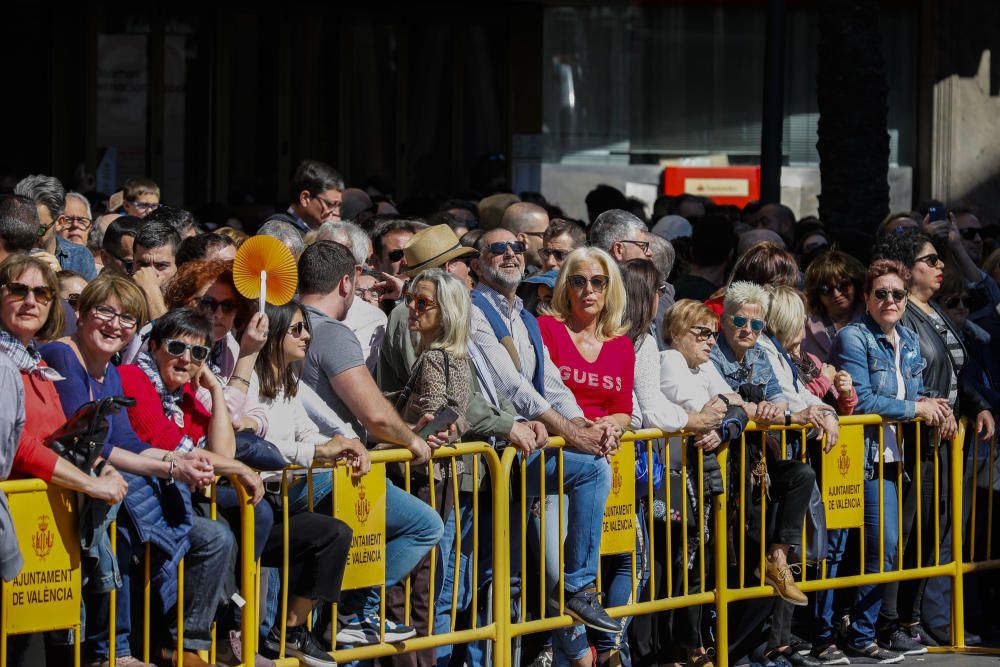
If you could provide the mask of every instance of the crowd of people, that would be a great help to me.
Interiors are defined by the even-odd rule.
[[[573,220],[536,193],[449,199],[412,211],[383,190],[348,188],[334,168],[310,159],[294,173],[287,208],[253,220],[217,210],[206,220],[166,203],[154,181],[134,177],[115,195],[67,192],[54,176],[27,175],[0,201],[0,385],[19,400],[3,403],[2,478],[37,477],[78,492],[89,521],[82,527],[86,665],[109,665],[111,613],[116,665],[142,666],[133,624],[145,545],[149,545],[156,664],[200,666],[217,624],[217,665],[244,664],[236,587],[242,496],[254,503],[254,555],[265,568],[258,665],[273,664],[281,648],[307,665],[336,665],[328,650],[449,632],[454,598],[459,629],[489,610],[472,608],[471,580],[487,590],[494,550],[510,548],[516,585],[544,586],[550,609],[512,609],[520,617],[557,614],[560,601],[575,624],[534,638],[522,662],[535,666],[680,665],[712,667],[714,651],[727,651],[733,664],[813,666],[897,662],[950,639],[950,583],[943,577],[804,594],[795,583],[804,521],[821,472],[816,453],[836,447],[841,415],[873,414],[914,424],[864,427],[864,528],[828,531],[827,577],[949,561],[952,530],[990,530],[980,516],[972,527],[953,526],[948,488],[951,466],[961,466],[972,486],[973,460],[952,461],[947,443],[966,417],[969,453],[987,451],[994,436],[1000,361],[989,341],[1000,334],[1000,256],[995,233],[970,210],[929,202],[923,211],[890,215],[869,240],[840,232],[777,204],[720,207],[698,196],[660,197],[651,210],[604,185],[587,195],[588,220]],[[368,474],[375,445],[407,448],[412,466],[386,466],[385,594],[343,581],[353,531],[332,515],[333,465],[347,465],[355,478]],[[515,448],[524,462],[528,525],[512,497],[511,536],[524,536],[541,572],[519,572],[519,546],[491,544],[491,480],[468,468],[428,464],[434,449],[463,441]],[[709,553],[707,567],[745,571],[747,586],[766,580],[777,596],[733,605],[727,646],[714,646],[713,616],[699,605],[637,617],[612,618],[605,609],[712,587],[699,553]],[[298,264],[295,300],[261,310],[237,290],[232,261],[248,234],[270,235],[288,247]],[[635,551],[601,558],[602,522],[612,484],[611,461],[621,446],[636,447]],[[97,465],[77,466],[46,445],[57,428],[94,401],[123,395],[135,403],[111,416]],[[484,665],[491,659],[483,641],[395,655],[400,665]],[[722,494],[732,478],[747,482],[732,535],[713,535],[712,506],[696,497]],[[783,442],[747,438],[747,451],[723,469],[715,455],[737,439],[751,420],[758,425],[808,425]],[[709,545],[716,540],[743,540],[748,563],[713,563]],[[21,566],[15,537],[0,529],[3,577],[9,581]],[[664,440],[622,442],[623,433],[643,427],[686,434]],[[280,605],[286,508],[289,540],[288,605]],[[478,559],[470,558],[473,502],[480,493]],[[566,441],[561,457],[540,454],[553,435]],[[66,637],[48,637],[47,652],[55,665]],[[218,478],[216,518],[202,490]],[[183,644],[177,647],[178,597],[183,598]],[[917,513],[940,530],[917,532]],[[110,549],[109,525],[116,520],[116,552]],[[432,581],[429,553],[434,549],[439,566]],[[978,484],[1000,484],[981,469]],[[858,532],[868,546],[857,563]],[[183,596],[176,574],[183,557]]]

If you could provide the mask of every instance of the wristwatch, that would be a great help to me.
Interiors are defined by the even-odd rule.
[[[786,409],[784,413],[785,421],[785,425],[786,427],[791,425],[792,419],[792,412],[790,409]]]

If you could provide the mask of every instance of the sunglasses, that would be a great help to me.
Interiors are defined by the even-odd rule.
[[[186,351],[190,351],[190,355],[192,360],[199,363],[205,361],[209,355],[210,349],[204,345],[190,344],[180,340],[174,339],[165,339],[164,346],[169,355],[176,357],[181,357]]]
[[[526,248],[525,244],[519,241],[505,241],[503,242],[495,242],[488,245],[487,248],[491,254],[500,255],[506,254],[507,249],[510,248],[514,254],[522,254],[525,252]]]
[[[952,296],[944,301],[944,306],[949,309],[954,309],[960,306],[971,308],[971,300],[969,296]]]
[[[392,262],[397,262],[403,259],[404,255],[404,250],[402,249],[392,250],[388,255],[388,259]]]
[[[848,279],[844,279],[832,285],[821,285],[818,289],[819,294],[824,295],[832,294],[835,290],[845,295],[853,285],[852,281]]]
[[[916,257],[915,262],[922,262],[928,265],[928,266],[935,267],[942,263],[941,257],[936,253],[933,253],[917,258]]]
[[[203,296],[198,299],[198,307],[202,310],[211,313],[213,313],[220,308],[225,315],[229,315],[235,312],[238,306],[236,302],[229,300],[225,300],[219,301],[211,297]]]
[[[42,286],[30,287],[21,283],[11,282],[4,285],[7,290],[8,295],[16,301],[22,301],[26,299],[29,292],[33,294],[36,301],[41,305],[48,305],[54,297],[54,291],[47,286]]]
[[[66,300],[71,306],[75,306],[78,302],[80,297],[80,293],[71,293],[67,295]]]
[[[305,321],[300,321],[288,327],[287,332],[290,335],[294,338],[301,338],[304,332],[308,331],[307,330]]]
[[[875,299],[881,301],[887,301],[891,295],[894,302],[902,302],[907,296],[907,292],[904,290],[892,290],[884,288],[880,288],[872,290],[872,293]]]
[[[567,277],[567,282],[572,289],[579,291],[585,289],[588,284],[592,287],[593,291],[597,293],[603,293],[609,282],[608,276],[598,275],[589,277],[583,275],[575,274]]]
[[[556,262],[563,262],[571,251],[567,250],[551,249],[544,248],[539,250],[539,256],[548,261],[549,257],[554,257]]]
[[[737,329],[744,329],[748,324],[752,332],[756,333],[760,333],[763,329],[765,325],[765,321],[758,319],[753,319],[743,316],[730,316],[730,320]]]
[[[92,312],[96,318],[104,322],[110,323],[117,316],[120,326],[125,329],[132,329],[137,326],[138,320],[135,316],[115,310],[109,306],[103,305],[94,308]]]
[[[110,256],[122,264],[124,270],[127,274],[131,276],[134,272],[135,265],[134,260],[128,260],[121,257],[114,253],[109,250],[105,250]]]
[[[973,240],[977,238],[981,238],[981,228],[965,228],[958,230],[963,239],[968,240]]]
[[[407,306],[412,306],[418,314],[422,314],[428,310],[435,308],[438,306],[437,302],[427,297],[415,295],[411,292],[404,293],[404,299]]]
[[[713,337],[716,332],[711,328],[703,326],[696,326],[691,328],[690,332],[695,338],[697,342],[704,342]]]

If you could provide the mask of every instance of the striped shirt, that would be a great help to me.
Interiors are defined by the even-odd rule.
[[[933,325],[945,344],[952,362],[948,399],[950,405],[956,406],[958,398],[958,376],[965,362],[965,358],[962,344],[936,311],[928,313]]]
[[[506,348],[501,345],[484,313],[474,304],[471,311],[472,338],[478,346],[490,372],[497,391],[512,403],[520,416],[533,420],[551,408],[568,420],[583,416],[583,412],[572,394],[563,382],[559,371],[552,361],[547,349],[543,349],[545,398],[541,396],[535,389],[532,383],[536,361],[535,353],[526,327],[519,316],[524,304],[519,297],[515,297],[512,305],[504,296],[481,282],[475,289],[488,299],[503,319],[510,332],[520,360],[521,370],[517,370]]]

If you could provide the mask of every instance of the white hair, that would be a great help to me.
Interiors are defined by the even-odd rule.
[[[91,219],[93,223],[97,223],[93,219],[90,202],[85,196],[79,193],[70,191],[66,193],[66,198],[67,200],[71,198],[75,199],[79,201],[84,205],[86,209],[86,213],[87,217]]]
[[[726,290],[724,301],[724,312],[731,315],[745,305],[760,305],[766,318],[770,303],[770,297],[766,289],[758,284],[747,281],[737,281],[730,284]]]
[[[635,215],[620,209],[614,209],[601,213],[592,224],[589,232],[590,244],[610,253],[612,247],[614,243],[626,240],[636,240],[642,234],[648,232],[648,227]]]
[[[348,221],[327,221],[320,226],[317,232],[316,240],[321,241],[325,240],[339,243],[350,249],[358,264],[365,265],[369,255],[369,247],[370,239],[368,235],[360,226]]]

